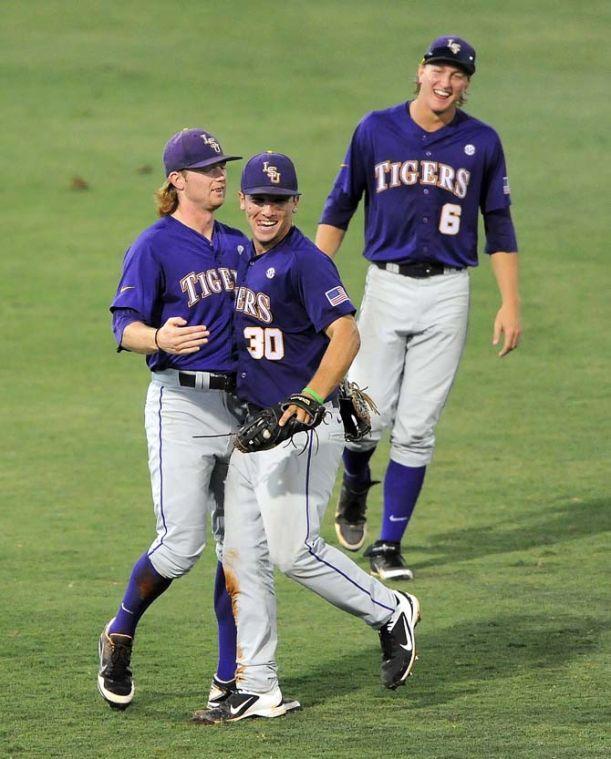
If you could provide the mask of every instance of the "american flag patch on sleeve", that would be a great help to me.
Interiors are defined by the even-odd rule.
[[[339,286],[325,292],[326,297],[332,306],[336,306],[350,299],[342,286]]]

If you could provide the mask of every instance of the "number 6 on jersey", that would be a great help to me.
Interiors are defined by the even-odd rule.
[[[460,205],[449,203],[447,203],[442,206],[439,227],[439,231],[444,234],[449,235],[454,235],[458,234],[460,227],[461,215],[462,209]]]
[[[266,328],[251,326],[244,329],[244,336],[248,342],[247,348],[252,358],[257,359],[265,358],[269,360],[281,360],[284,356],[284,346],[283,335],[280,329],[276,328]]]

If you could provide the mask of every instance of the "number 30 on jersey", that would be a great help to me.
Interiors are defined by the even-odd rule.
[[[266,328],[254,326],[244,328],[244,336],[247,341],[247,349],[251,356],[255,359],[281,360],[284,356],[284,346],[283,335],[280,329],[276,328]]]

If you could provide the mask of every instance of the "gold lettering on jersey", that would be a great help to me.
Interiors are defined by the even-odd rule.
[[[377,164],[374,168],[375,175],[376,179],[376,192],[378,193],[388,189],[388,185],[386,179],[386,174],[390,168],[390,161],[384,161],[384,162]]]
[[[180,280],[180,284],[182,292],[186,292],[188,295],[188,308],[198,302],[199,298],[195,287],[197,280],[197,276],[195,272],[191,272]]]
[[[200,272],[197,276],[200,287],[200,295],[199,300],[202,300],[208,297],[211,293],[206,276],[206,272]]]
[[[454,189],[454,193],[457,197],[462,198],[466,197],[469,182],[470,178],[470,172],[463,168],[462,168],[457,171],[456,176],[456,181]]]
[[[244,286],[239,286],[236,291],[234,307],[236,311],[244,313],[260,322],[267,324],[271,323],[273,319],[273,315],[271,309],[271,302],[269,297],[266,293],[260,292],[255,292]]]
[[[407,160],[401,164],[400,174],[401,182],[406,185],[409,186],[416,184],[418,177],[418,160]]]
[[[263,172],[267,174],[270,179],[272,183],[278,184],[280,181],[281,175],[276,166],[270,166],[268,161],[263,162]]]
[[[187,304],[189,308],[213,294],[219,294],[223,292],[230,292],[234,291],[237,271],[225,268],[213,269],[200,272],[191,272],[180,279],[179,284],[182,292],[186,293],[188,297]]]
[[[223,286],[224,290],[229,291],[233,291],[235,287],[235,280],[232,276],[231,270],[222,267],[218,269],[218,273],[222,281]]]
[[[423,185],[437,185],[437,179],[438,163],[434,161],[421,161],[421,172],[420,183]]]
[[[466,197],[471,174],[466,168],[455,169],[451,166],[438,161],[410,159],[402,162],[383,161],[374,166],[375,186],[376,194],[402,186],[412,186],[418,184],[425,186],[437,187],[450,193],[461,199]]]
[[[444,164],[440,164],[439,167],[437,186],[450,192],[453,192],[454,185],[453,182],[455,174],[454,169],[450,166]]]
[[[206,280],[209,286],[210,290],[214,293],[219,293],[223,290],[220,278],[218,273],[215,269],[211,269],[206,272]]]

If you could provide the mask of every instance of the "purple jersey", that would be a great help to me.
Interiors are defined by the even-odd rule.
[[[125,326],[132,321],[138,320],[153,327],[161,327],[169,317],[183,317],[189,326],[206,324],[210,331],[209,343],[203,345],[197,353],[180,356],[167,354],[162,351],[145,357],[152,371],[171,368],[206,371],[235,371],[235,352],[232,347],[232,315],[236,273],[241,255],[247,256],[250,244],[247,238],[237,230],[215,221],[212,242],[194,230],[169,216],[165,216],[141,233],[126,253],[123,266],[123,272],[111,308],[116,337],[119,344]]]
[[[275,247],[257,257],[251,248],[251,259],[240,263],[235,302],[235,328],[238,347],[238,364],[237,387],[241,398],[261,407],[269,406],[304,388],[315,373],[330,341],[323,330],[339,318],[356,312],[344,289],[335,264],[294,226],[287,236]]]
[[[506,166],[500,139],[491,127],[459,110],[452,122],[435,132],[426,132],[411,119],[408,102],[368,114],[357,126],[344,161],[324,208],[321,223],[346,229],[364,192],[365,198],[365,257],[370,260],[384,262],[431,261],[458,268],[477,265],[478,208],[485,214],[509,209],[510,197]],[[510,219],[507,233],[503,238],[504,250],[518,250]],[[491,247],[497,244],[489,239],[488,252],[496,252]]]

